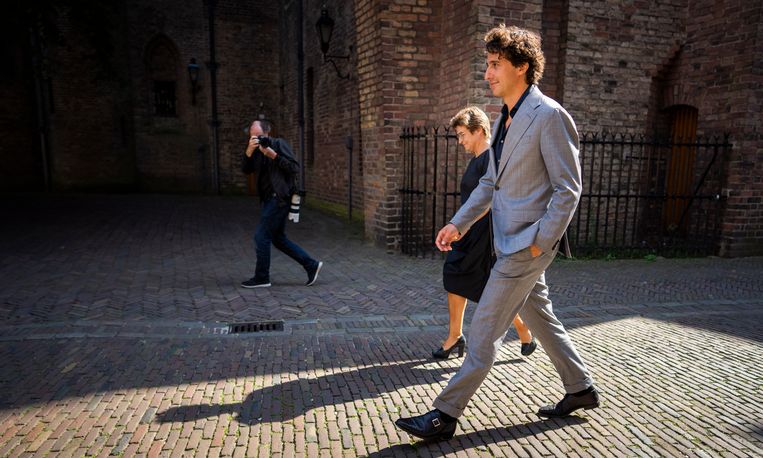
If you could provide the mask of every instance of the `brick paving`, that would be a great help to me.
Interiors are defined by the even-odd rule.
[[[289,235],[327,265],[316,285],[307,289],[301,268],[278,253],[273,257],[273,288],[250,291],[237,286],[252,273],[254,256],[251,235],[258,215],[255,203],[243,197],[100,195],[34,196],[5,194],[0,201],[4,221],[0,233],[0,456],[762,456],[763,444],[763,258],[555,262],[548,274],[556,307],[593,372],[603,396],[603,407],[563,420],[541,421],[534,413],[538,406],[562,396],[557,376],[541,348],[529,358],[520,358],[515,334],[511,330],[493,371],[463,416],[455,439],[440,443],[421,443],[393,426],[397,416],[424,413],[461,361],[434,362],[425,358],[444,333],[447,322],[439,276],[442,260],[412,258],[375,249],[339,220],[305,210],[301,224],[289,226]],[[283,332],[228,335],[229,321],[285,319]]]

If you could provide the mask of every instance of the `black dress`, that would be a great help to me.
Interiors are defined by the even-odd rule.
[[[488,279],[493,262],[492,257],[492,241],[489,228],[490,212],[475,223],[461,240],[452,243],[452,250],[448,254],[443,269],[443,284],[446,291],[466,298],[474,302],[478,302]],[[471,193],[477,186],[480,179],[487,170],[489,162],[489,154],[486,150],[480,156],[472,158],[467,167],[462,178],[460,188],[462,205],[467,201]]]

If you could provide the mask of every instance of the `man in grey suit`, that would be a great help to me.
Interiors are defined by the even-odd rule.
[[[460,238],[482,214],[491,209],[497,259],[471,323],[467,356],[459,371],[433,403],[434,410],[416,417],[397,419],[397,426],[413,435],[426,439],[449,439],[455,432],[458,418],[491,369],[497,353],[514,316],[518,313],[542,345],[559,374],[567,394],[557,404],[541,407],[537,414],[543,417],[564,417],[581,408],[588,409],[599,407],[599,398],[587,369],[566,331],[553,312],[544,273],[559,249],[559,242],[574,214],[581,193],[581,172],[578,155],[579,141],[575,125],[569,114],[555,101],[543,95],[535,84],[542,75],[545,63],[538,34],[502,24],[486,33],[487,67],[485,77],[494,95],[504,100],[502,115],[494,125],[493,154],[489,168],[468,200],[437,236],[436,245],[442,251],[449,251],[451,242]]]

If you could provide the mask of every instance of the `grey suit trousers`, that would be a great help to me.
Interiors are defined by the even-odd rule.
[[[469,401],[487,376],[494,363],[498,351],[514,317],[518,313],[546,352],[560,376],[566,392],[572,393],[586,389],[593,384],[591,376],[563,326],[554,315],[545,280],[545,270],[554,258],[556,250],[532,258],[529,247],[516,253],[498,258],[492,270],[487,284],[473,317],[468,335],[468,350],[461,368],[433,403],[434,407],[453,417],[460,417]]]

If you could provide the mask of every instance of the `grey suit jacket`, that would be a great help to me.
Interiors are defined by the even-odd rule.
[[[578,203],[582,187],[579,157],[579,139],[576,127],[570,115],[555,101],[543,95],[537,87],[533,86],[512,121],[503,146],[500,162],[496,170],[494,152],[490,151],[490,164],[488,170],[466,203],[460,208],[451,221],[463,235],[486,210],[491,209],[496,253],[501,256],[514,253],[535,244],[545,252],[553,250],[561,238],[572,218]],[[500,117],[492,128],[495,133]]]

